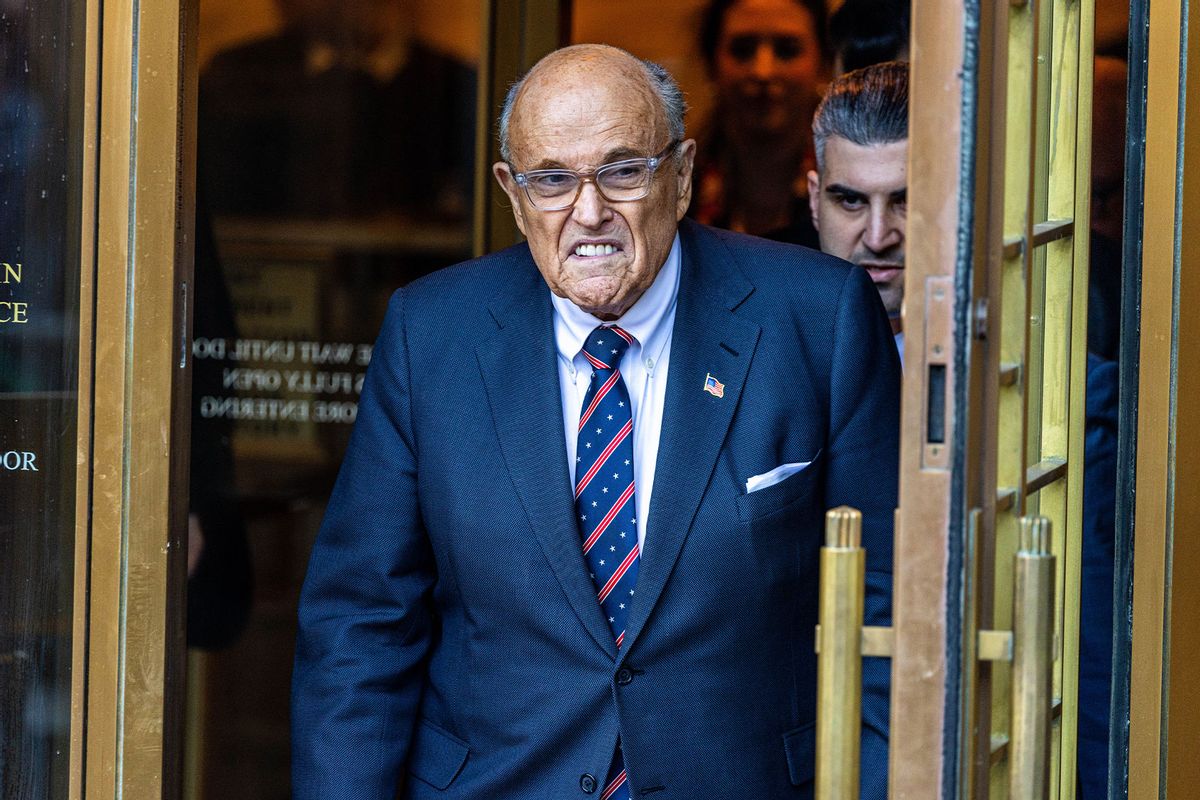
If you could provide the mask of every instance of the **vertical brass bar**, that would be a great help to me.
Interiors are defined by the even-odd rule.
[[[89,579],[91,566],[89,561],[92,475],[90,468],[83,466],[92,464],[92,426],[85,421],[91,421],[93,410],[94,324],[96,250],[94,246],[98,211],[97,205],[100,71],[100,2],[90,0],[86,5],[83,129],[86,133],[81,173],[83,180],[80,190],[82,211],[81,227],[79,327],[77,457],[75,522],[75,548],[72,635],[71,742],[68,800],[83,800],[86,734]]]
[[[510,85],[543,56],[566,42],[565,31],[570,9],[565,0],[489,0],[484,6],[483,54],[480,64],[478,90],[480,94],[478,109],[474,218],[474,252],[478,255],[508,246],[520,240],[521,235],[514,222],[507,198],[491,175],[491,165],[499,159],[499,141],[495,123]]]
[[[1011,689],[1011,714],[1009,758],[1009,797],[1013,800],[1037,800],[1048,797],[1049,784],[1054,616],[1054,595],[1055,559],[1050,550],[1050,521],[1043,517],[1025,517],[1021,519],[1018,550],[1014,557],[1014,585],[1013,604],[1014,644]]]
[[[187,727],[184,744],[184,769],[183,784],[180,796],[183,800],[200,800],[206,796],[204,765],[207,751],[205,735],[208,711],[212,704],[206,703],[202,687],[206,685],[209,673],[209,653],[199,649],[187,649],[187,689],[185,697]]]
[[[129,236],[133,211],[129,188],[135,101],[130,66],[134,61],[134,7],[128,0],[110,0],[103,4],[100,35],[100,107],[106,109],[99,119],[100,137],[96,157],[102,203],[97,204],[94,300],[94,373],[99,379],[93,384],[91,485],[90,540],[85,731],[84,797],[88,800],[117,800],[120,754],[120,714],[125,625],[121,609],[126,520],[124,512],[125,442],[124,409],[132,405],[127,395],[126,367],[128,360],[126,269],[131,260]]]
[[[1140,300],[1136,307],[1138,355],[1136,441],[1135,485],[1128,501],[1134,516],[1131,650],[1130,655],[1127,784],[1110,787],[1114,796],[1138,800],[1183,796],[1169,791],[1168,771],[1178,774],[1177,764],[1195,763],[1193,742],[1176,757],[1168,748],[1167,730],[1180,722],[1171,717],[1172,685],[1184,678],[1172,635],[1171,612],[1177,593],[1186,598],[1188,580],[1172,580],[1177,558],[1174,534],[1187,503],[1177,510],[1176,499],[1192,489],[1178,482],[1178,468],[1195,457],[1186,448],[1188,439],[1178,440],[1175,426],[1189,414],[1175,415],[1177,399],[1185,410],[1193,403],[1174,391],[1188,385],[1186,338],[1194,308],[1180,314],[1181,291],[1191,286],[1185,279],[1194,210],[1187,202],[1196,174],[1187,168],[1196,151],[1185,144],[1194,131],[1195,100],[1186,94],[1188,72],[1195,69],[1194,9],[1181,0],[1159,0],[1149,3],[1146,52],[1144,175],[1141,196],[1141,228],[1134,241],[1141,246],[1140,264],[1135,261]],[[1176,347],[1186,345],[1183,361]],[[1134,139],[1139,131],[1132,127],[1127,133]],[[1127,200],[1126,214],[1134,213]],[[1119,619],[1126,609],[1116,609]]]
[[[964,554],[963,612],[960,645],[962,656],[962,720],[959,727],[960,745],[964,754],[971,753],[979,736],[978,722],[981,710],[977,701],[981,680],[979,649],[979,622],[980,606],[985,597],[980,584],[980,557],[979,546],[985,513],[979,508],[972,508],[969,514]],[[974,758],[965,757],[961,760],[957,797],[971,798],[978,770],[987,772]]]
[[[957,728],[961,671],[953,638],[961,614],[958,560],[961,551],[960,514],[956,509],[965,493],[957,485],[957,456],[942,468],[923,464],[928,340],[925,313],[932,278],[951,278],[958,288],[953,298],[954,319],[968,318],[959,293],[972,274],[969,230],[975,212],[967,198],[976,181],[976,98],[987,83],[978,70],[975,39],[979,16],[973,5],[949,0],[923,0],[912,5],[909,129],[922,133],[910,140],[907,171],[910,203],[906,229],[908,252],[903,320],[906,350],[917,355],[906,360],[901,407],[900,501],[895,528],[893,619],[894,646],[892,659],[888,794],[897,800],[953,797],[959,755],[952,731]],[[945,442],[952,453],[968,442],[972,415],[959,414],[958,399],[946,415]],[[953,348],[955,363],[975,364],[977,342],[956,329]],[[971,369],[964,374],[947,375],[947,398],[962,398]],[[967,471],[975,469],[968,448],[960,461]]]
[[[865,551],[861,546],[861,512],[842,505],[826,513],[826,543],[820,555],[818,690],[816,789],[816,800],[858,800],[861,723],[861,634],[864,610],[865,580]]]
[[[87,800],[173,797],[177,786],[177,704],[182,673],[176,660],[183,643],[167,602],[169,587],[182,588],[183,549],[183,511],[187,482],[178,405],[188,399],[183,285],[190,270],[190,154],[183,151],[191,130],[182,103],[188,30],[184,30],[184,4],[110,0],[102,8],[98,166],[101,203],[97,208],[94,331],[93,436],[87,648],[84,796]]]
[[[1200,230],[1200,107],[1193,87],[1184,105],[1178,145],[1182,156],[1177,251],[1173,267],[1175,303],[1170,411],[1171,440],[1166,470],[1169,474],[1166,494],[1170,507],[1170,527],[1166,533],[1169,570],[1164,576],[1167,589],[1165,616],[1160,619],[1165,629],[1161,638],[1165,673],[1169,678],[1163,702],[1162,751],[1165,755],[1163,797],[1188,797],[1200,781],[1200,760],[1191,755],[1200,736],[1200,631],[1196,624],[1196,609],[1200,607],[1200,587],[1195,576],[1200,573],[1200,545],[1195,534],[1200,527],[1200,498],[1195,490],[1200,472],[1195,454],[1200,443],[1200,423],[1194,410],[1200,394],[1200,263],[1194,231]],[[1181,87],[1200,86],[1200,15],[1193,3],[1187,14],[1185,72],[1180,78]],[[1157,337],[1159,332],[1143,327],[1143,335]],[[1147,500],[1158,502],[1153,494]]]
[[[997,626],[997,545],[1008,527],[1008,514],[1019,502],[1015,479],[1019,479],[1021,456],[1013,454],[1001,430],[1007,431],[1012,416],[1004,416],[1005,409],[1018,414],[1024,370],[1012,341],[1010,318],[1018,312],[1015,297],[1005,290],[1011,280],[1012,262],[1020,260],[1022,249],[1010,250],[1009,240],[1023,241],[1015,226],[1005,226],[1011,212],[1006,201],[1006,174],[1009,169],[1008,138],[1010,0],[992,0],[980,4],[980,69],[977,81],[979,104],[975,203],[973,297],[986,300],[987,328],[985,337],[974,341],[969,356],[969,407],[981,413],[971,413],[967,480],[970,502],[982,511],[971,533],[971,588],[963,587],[972,609],[964,609],[964,632]],[[963,674],[959,797],[988,798],[992,769],[993,709],[991,700],[998,673],[1006,672],[1005,667],[991,662],[969,661],[964,651]]]
[[[1081,388],[1086,386],[1088,271],[1090,260],[1090,236],[1077,235],[1073,237],[1074,254],[1072,298],[1070,377],[1071,394],[1068,430],[1067,516],[1070,524],[1063,558],[1065,562],[1062,588],[1064,603],[1061,668],[1063,677],[1059,696],[1063,698],[1061,761],[1059,773],[1059,797],[1073,797],[1077,780],[1079,655],[1080,651],[1080,614],[1083,537],[1084,450],[1086,397]],[[1075,220],[1090,219],[1093,103],[1092,99],[1095,14],[1095,0],[1084,0],[1079,4],[1077,85],[1079,100],[1076,112],[1075,182],[1072,215]]]
[[[496,51],[496,40],[493,35],[496,0],[480,0],[480,55],[477,67],[476,88],[476,123],[474,147],[474,163],[472,209],[472,254],[477,257],[486,253],[488,249],[488,238],[487,231],[491,206],[495,199],[491,187],[491,170],[493,146],[491,142],[493,97]]]

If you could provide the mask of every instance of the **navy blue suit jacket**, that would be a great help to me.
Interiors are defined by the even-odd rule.
[[[293,681],[293,773],[295,797],[388,800],[392,798],[584,799],[581,776],[605,776],[619,734],[634,797],[757,800],[811,796],[814,766],[815,670],[818,557],[826,509],[845,503],[862,509],[868,558],[867,624],[888,623],[897,463],[899,372],[893,340],[878,295],[863,270],[809,250],[718,231],[687,221],[681,224],[682,270],[661,439],[644,553],[623,649],[617,652],[582,555],[567,465],[549,293],[525,244],[436,273],[396,292],[372,358],[350,446],[313,553],[301,600],[300,631]],[[864,796],[885,796],[888,664],[867,660],[864,706]],[[811,466],[771,487],[747,495],[745,480],[782,464],[812,460]],[[721,399],[702,391],[708,373],[726,386]]]

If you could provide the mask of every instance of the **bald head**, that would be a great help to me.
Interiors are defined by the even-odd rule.
[[[500,153],[504,161],[512,162],[514,131],[521,125],[540,118],[553,109],[557,98],[581,87],[594,91],[602,88],[619,97],[627,97],[631,106],[646,104],[653,109],[654,118],[646,120],[647,125],[666,132],[672,140],[682,140],[685,134],[684,117],[686,106],[682,93],[672,76],[658,64],[642,60],[619,48],[597,44],[580,44],[557,50],[544,57],[509,88],[499,121]]]

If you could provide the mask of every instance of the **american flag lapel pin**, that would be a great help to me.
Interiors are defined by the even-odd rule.
[[[710,374],[706,374],[704,386],[704,391],[718,398],[722,398],[724,393],[724,385]]]

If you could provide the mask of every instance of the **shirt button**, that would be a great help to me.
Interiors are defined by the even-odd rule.
[[[616,676],[616,681],[619,686],[628,686],[633,680],[633,673],[628,667],[622,667],[618,672]]]
[[[594,776],[585,772],[580,778],[580,787],[583,792],[587,794],[591,794],[594,793],[597,787],[597,782]]]
[[[647,371],[652,371],[654,367],[654,361],[652,358],[648,358],[645,360],[645,364]]]

